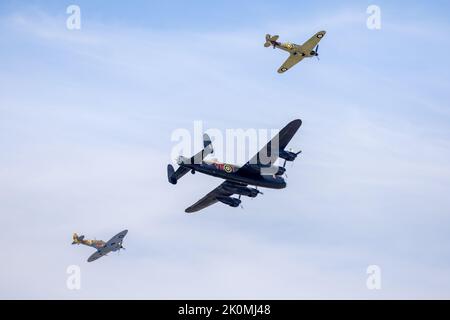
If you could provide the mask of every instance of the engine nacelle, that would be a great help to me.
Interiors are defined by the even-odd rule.
[[[242,201],[236,198],[230,197],[217,197],[217,200],[232,207],[238,207],[240,204],[241,202]]]
[[[246,196],[253,198],[257,196],[257,195],[261,192],[256,189],[242,186],[243,187],[237,186],[224,186],[223,188],[227,191],[231,192],[235,194]]]
[[[275,175],[279,176],[284,174],[286,171],[287,170],[283,167],[276,167],[277,169],[277,173],[276,171]],[[275,170],[275,165],[274,168]]]
[[[300,152],[298,153],[291,152],[289,151],[281,150],[279,154],[279,157],[285,160],[290,161],[294,161]]]
[[[266,175],[282,175],[284,174],[286,170],[284,167],[274,166],[265,166],[255,165],[251,165],[252,168],[256,171],[258,171]]]

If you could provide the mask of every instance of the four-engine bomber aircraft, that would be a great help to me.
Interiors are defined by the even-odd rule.
[[[73,240],[72,244],[81,244],[95,248],[97,251],[89,257],[87,261],[90,262],[94,261],[101,257],[106,255],[110,252],[114,252],[121,249],[125,249],[122,245],[123,240],[128,231],[129,230],[124,230],[116,235],[107,242],[100,240],[85,240],[83,235],[79,237],[75,232],[73,235]]]
[[[318,57],[318,52],[319,42],[323,37],[327,33],[324,31],[318,32],[303,44],[299,45],[287,42],[288,43],[283,43],[277,42],[279,36],[277,35],[272,36],[269,34],[266,35],[266,41],[264,45],[266,47],[273,46],[274,50],[276,48],[289,52],[290,56],[288,58],[278,70],[278,73],[283,73],[305,58],[314,57]]]
[[[234,165],[219,163],[215,161],[204,161],[205,157],[213,152],[212,144],[210,139],[207,134],[204,134],[204,149],[191,158],[181,156],[176,160],[180,167],[175,171],[171,164],[168,165],[168,179],[170,183],[174,184],[189,171],[193,173],[198,172],[224,179],[224,182],[196,203],[184,211],[188,213],[192,213],[203,209],[217,202],[221,202],[235,208],[241,204],[240,199],[242,195],[254,198],[261,192],[256,188],[261,187],[276,189],[281,189],[286,187],[286,183],[282,176],[285,172],[286,161],[294,161],[301,151],[296,153],[284,150],[301,125],[301,119],[296,119],[283,128],[276,136],[249,161],[241,167]],[[282,167],[272,165],[278,157],[285,160]],[[230,197],[235,194],[239,195],[240,198]],[[257,186],[249,189],[248,185]]]

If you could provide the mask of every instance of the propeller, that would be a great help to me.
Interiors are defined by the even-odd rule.
[[[245,209],[244,208],[242,204],[242,202],[240,202],[240,205],[241,209]],[[241,194],[239,194],[238,199],[241,200]]]
[[[255,188],[257,192],[257,194],[265,195],[264,194],[264,193],[259,190],[258,191],[258,186],[255,186]],[[253,197],[252,196],[251,200],[255,199]]]
[[[318,52],[319,45],[319,43],[316,47],[315,51],[315,55],[317,58],[319,62],[320,60]]]
[[[289,151],[291,153],[295,154],[297,156],[302,152],[301,150],[297,152],[294,152],[292,148],[289,148],[288,152]],[[284,159],[283,168],[285,168],[287,161],[288,160]],[[285,171],[285,175],[287,179],[287,175]],[[295,161],[290,161],[292,162],[292,166],[291,167],[293,166],[293,162]]]
[[[285,168],[287,161],[288,160],[284,159],[284,162],[282,167]],[[288,177],[287,172],[285,171],[283,175],[287,180]]]
[[[293,149],[291,148],[290,147],[289,151],[292,152],[297,156],[301,153],[303,152],[301,150],[297,152],[293,152]],[[293,167],[294,161],[292,161],[291,169]]]

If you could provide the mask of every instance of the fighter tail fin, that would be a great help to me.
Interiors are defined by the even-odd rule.
[[[82,236],[78,236],[77,233],[74,233],[72,239],[73,237],[73,241],[72,244],[80,244],[81,242],[84,238],[83,234]]]
[[[78,237],[77,233],[74,233],[72,239],[73,237],[73,241],[72,244],[77,244],[78,242]]]
[[[265,38],[266,42],[265,42],[264,46],[267,47],[273,46],[275,49],[275,46],[279,37],[278,35],[271,36],[270,34],[266,34]]]

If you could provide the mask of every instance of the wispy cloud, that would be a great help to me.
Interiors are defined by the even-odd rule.
[[[13,298],[351,298],[448,297],[450,290],[448,279],[450,241],[448,234],[450,204],[446,196],[450,183],[447,93],[434,94],[432,82],[439,86],[440,79],[408,79],[401,56],[408,54],[422,60],[422,52],[412,52],[407,48],[385,55],[410,28],[395,28],[386,23],[392,33],[370,34],[364,28],[364,11],[349,9],[294,24],[275,19],[267,23],[266,30],[218,31],[162,31],[140,27],[112,26],[89,20],[80,32],[66,31],[64,16],[53,16],[40,11],[35,14],[17,12],[2,19],[2,67],[0,105],[0,221],[4,229],[0,238],[3,243],[15,242],[1,250],[0,297]],[[196,216],[186,215],[183,210],[220,182],[204,175],[187,176],[175,187],[167,183],[165,167],[170,160],[171,131],[181,126],[191,130],[193,120],[203,120],[206,126],[222,129],[233,127],[276,128],[299,116],[304,123],[291,145],[304,151],[301,158],[288,170],[288,189],[268,192],[256,200],[244,199],[244,211],[217,205]],[[322,25],[329,32],[321,45],[322,61],[306,60],[281,77],[275,71],[286,55],[263,47],[264,33],[274,30],[288,40],[300,41]],[[91,264],[84,263],[91,251],[87,248],[69,246],[72,231],[105,239],[124,228],[131,230],[126,240],[127,251]],[[367,265],[379,264],[383,271],[384,286],[382,292],[369,292],[365,286]],[[68,264],[82,265],[82,290],[76,293],[65,289],[65,270]],[[416,63],[414,73],[432,72],[424,67]],[[411,34],[419,42],[428,36],[419,32]]]

